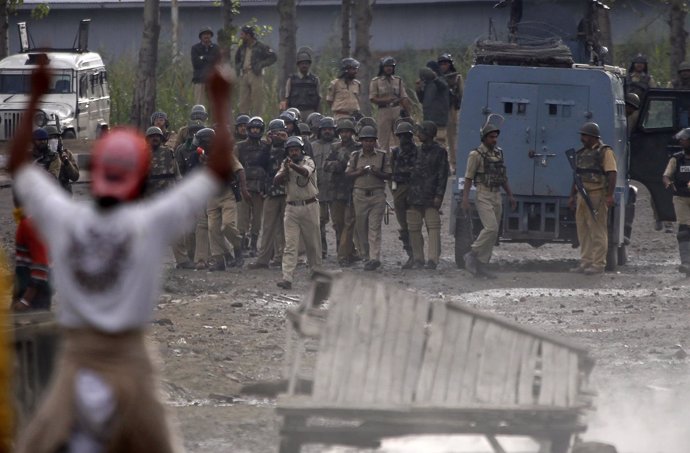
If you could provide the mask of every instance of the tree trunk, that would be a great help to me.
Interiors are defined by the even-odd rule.
[[[286,81],[291,73],[295,72],[296,58],[296,36],[297,32],[296,13],[296,0],[278,0],[277,5],[280,19],[279,30],[279,50],[278,55],[279,71],[278,80],[279,92],[281,100],[284,94],[284,89]]]
[[[362,89],[360,95],[360,108],[362,113],[367,116],[371,115],[371,106],[369,100],[369,83],[372,77],[373,69],[371,66],[370,31],[372,20],[372,8],[370,0],[362,0],[354,2],[353,7],[353,12],[355,24],[355,45],[354,58],[358,60],[361,65],[358,74],[358,78],[362,84]]]
[[[0,59],[4,58],[9,56],[9,12],[10,4],[9,0],[0,0]]]
[[[235,0],[222,0],[221,7],[223,29],[219,32],[217,42],[220,47],[223,60],[227,63],[232,65],[233,60],[231,55],[232,41],[234,35],[233,20],[235,13],[236,6],[235,4]]]
[[[685,60],[686,54],[686,43],[688,34],[684,27],[687,14],[684,0],[672,0],[670,4],[669,15],[670,37],[670,63],[671,77],[674,78],[677,73],[678,66]]]
[[[341,17],[341,58],[348,58],[351,54],[351,45],[350,34],[351,22],[352,0],[342,0]]]
[[[158,43],[160,31],[160,15],[159,6],[160,0],[145,0],[144,9],[144,21],[142,41],[139,53],[138,65],[136,69],[137,76],[130,117],[130,123],[142,130],[149,125],[149,119],[156,107],[156,71],[158,52]]]
[[[179,15],[178,0],[171,0],[171,31],[172,45],[171,43],[172,51],[172,60],[175,65],[179,60],[179,48],[178,44],[179,40]]]

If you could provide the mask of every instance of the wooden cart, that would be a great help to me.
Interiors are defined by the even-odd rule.
[[[587,388],[593,361],[584,349],[567,341],[455,303],[433,303],[420,294],[353,275],[345,274],[337,277],[319,276],[298,309],[288,312],[288,353],[286,359],[287,393],[279,397],[277,411],[285,418],[281,430],[280,453],[299,452],[303,444],[335,444],[377,448],[383,438],[417,434],[472,434],[485,436],[497,453],[504,451],[496,437],[504,435],[530,436],[540,443],[540,452],[568,453],[575,435],[585,430],[583,412],[590,405],[591,395]],[[310,394],[296,394],[305,340],[316,337],[319,345]],[[327,297],[328,310],[316,308]]]

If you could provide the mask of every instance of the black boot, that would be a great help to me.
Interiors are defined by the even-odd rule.
[[[249,236],[245,235],[242,235],[241,240],[241,248],[243,252],[247,252],[249,250],[250,240]]]
[[[679,225],[678,230],[677,236],[680,260],[681,263],[678,269],[680,272],[690,276],[690,226],[686,225]]]
[[[252,233],[249,248],[249,256],[252,257],[257,257],[257,253],[258,235]]]
[[[244,258],[242,250],[241,249],[239,250],[235,250],[235,258],[233,263],[234,267],[241,268],[244,264]]]
[[[322,255],[322,259],[325,259],[327,256],[327,251],[328,247],[326,235],[326,225],[322,223],[320,231],[321,235]]]

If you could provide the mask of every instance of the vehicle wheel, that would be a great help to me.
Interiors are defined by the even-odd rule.
[[[620,266],[626,265],[628,260],[627,253],[627,248],[625,244],[624,244],[617,248],[617,264]]]
[[[458,268],[464,269],[464,261],[463,256],[470,251],[473,240],[472,220],[470,215],[467,215],[461,212],[456,219],[455,234],[455,261]]]
[[[607,250],[606,261],[606,265],[605,269],[609,272],[613,272],[616,270],[618,261],[618,247],[614,246],[613,247],[609,246]]]
[[[65,139],[69,139],[67,140],[76,139],[76,135],[74,131],[72,130],[68,130],[64,132],[63,131],[62,138]]]

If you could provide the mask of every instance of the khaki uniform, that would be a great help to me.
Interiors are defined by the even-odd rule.
[[[348,118],[352,117],[354,113],[360,110],[359,100],[359,96],[361,92],[361,84],[357,79],[349,80],[342,78],[337,78],[331,82],[328,88],[326,101],[332,103],[331,107],[334,119],[337,120],[341,118]]]
[[[382,75],[372,79],[369,88],[369,95],[371,100],[376,97],[385,97],[394,96],[395,100],[385,105],[379,104],[376,119],[378,127],[378,141],[381,148],[388,152],[390,148],[397,145],[397,139],[394,133],[395,122],[400,116],[401,107],[400,104],[402,99],[408,98],[404,84],[401,78],[395,75],[389,76]]]
[[[256,263],[268,265],[272,258],[276,260],[282,260],[284,245],[285,241],[283,220],[285,215],[286,202],[286,198],[283,194],[282,196],[270,196],[265,199],[263,206],[263,219],[261,241]]]
[[[368,256],[370,260],[380,261],[381,231],[386,199],[385,190],[385,181],[372,174],[368,173],[356,178],[354,182],[353,199],[355,214],[355,227],[363,248],[362,252]],[[380,149],[375,149],[372,154],[366,154],[361,150],[353,153],[348,163],[348,171],[360,170],[369,165],[389,175],[392,171],[389,158],[387,153]]]
[[[576,212],[576,220],[578,239],[580,243],[581,267],[593,269],[597,271],[603,271],[606,265],[606,256],[608,248],[608,230],[607,226],[608,214],[608,208],[606,204],[607,184],[607,172],[617,172],[615,157],[613,151],[610,147],[600,142],[591,150],[583,148],[577,151],[576,158],[578,170],[582,167],[583,153],[588,152],[599,151],[599,164],[596,170],[604,174],[581,173],[584,186],[588,193],[593,206],[597,213],[595,218],[590,211],[583,197],[578,194]]]
[[[210,250],[211,256],[222,256],[228,253],[229,249],[226,243],[226,239],[233,247],[236,254],[241,250],[241,237],[237,228],[237,203],[233,191],[228,188],[219,195],[210,199],[207,204],[208,226],[208,231]]]
[[[277,175],[283,175],[287,172],[286,192],[287,192],[284,222],[285,240],[285,246],[282,265],[283,280],[292,282],[297,262],[297,255],[298,245],[301,236],[305,246],[309,264],[312,269],[318,268],[322,265],[319,219],[319,205],[316,197],[318,193],[316,170],[313,160],[305,155],[299,165],[308,170],[310,176],[304,177],[295,172],[282,166]]]
[[[498,151],[489,149],[482,143],[478,149],[470,152],[467,163],[465,178],[473,180],[477,189],[475,205],[483,227],[480,233],[471,246],[472,252],[476,253],[479,262],[487,264],[490,260],[494,246],[497,240],[502,213],[502,200],[500,187],[492,187],[480,181],[478,177],[485,173],[483,153],[488,161],[498,161],[502,159]]]
[[[264,199],[263,195],[261,193],[250,191],[251,196],[248,200],[244,198],[238,204],[238,228],[242,236],[249,234],[254,237],[258,238],[261,230]]]

